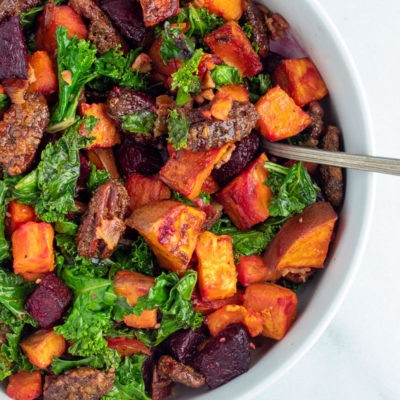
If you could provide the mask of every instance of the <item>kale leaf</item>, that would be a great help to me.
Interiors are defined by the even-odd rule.
[[[122,124],[122,129],[131,132],[146,134],[148,134],[152,131],[154,126],[154,122],[157,118],[157,114],[151,110],[147,109],[143,110],[137,111],[131,114],[119,117],[125,121]]]
[[[7,95],[3,93],[1,93],[0,96],[0,110],[4,109],[9,103],[9,99]]]
[[[101,169],[97,169],[95,165],[94,164],[90,164],[91,170],[91,172],[87,181],[87,186],[88,190],[92,193],[101,185],[108,181],[110,178],[110,174],[105,170]]]
[[[264,165],[269,174],[266,183],[271,189],[273,194],[270,200],[269,210],[271,216],[276,216],[289,217],[302,212],[305,207],[311,204],[315,203],[318,189],[320,188],[313,184],[311,178],[302,162],[298,162],[291,167],[286,167],[267,161]]]
[[[187,141],[189,129],[189,123],[185,114],[182,110],[175,109],[170,112],[168,123],[168,136],[167,141],[171,143],[175,150],[179,150],[187,147]]]
[[[197,205],[191,200],[182,195],[174,190],[171,190],[172,194],[171,196],[171,200],[179,201],[183,203],[193,207],[197,207]],[[201,200],[206,204],[210,204],[211,196],[203,191],[202,190],[195,200]]]
[[[232,67],[224,64],[225,65],[216,65],[214,69],[211,72],[211,77],[215,84],[217,88],[224,85],[231,84],[236,85],[242,83],[242,76],[239,71],[236,67]]]
[[[250,100],[252,103],[256,103],[259,99],[259,98],[267,93],[267,91],[273,87],[271,79],[269,74],[258,74],[258,75],[250,77],[247,78],[249,83],[250,93]]]
[[[57,357],[53,357],[53,361],[52,361],[51,365],[53,372],[57,375],[68,369],[74,368],[80,366],[91,366],[95,368],[98,368],[97,362],[95,356],[91,356],[89,357],[83,358],[76,360],[67,360],[61,359]]]
[[[6,259],[10,256],[10,246],[8,241],[5,237],[5,218],[7,207],[8,202],[6,198],[8,191],[7,185],[4,181],[0,181],[0,262]]]

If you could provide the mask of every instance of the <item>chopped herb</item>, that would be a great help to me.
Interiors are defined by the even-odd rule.
[[[174,109],[170,114],[168,122],[168,136],[167,141],[171,143],[176,150],[187,147],[187,138],[189,130],[189,124],[185,114],[182,110]]]
[[[236,85],[242,83],[242,76],[237,68],[226,65],[217,65],[211,72],[211,77],[217,88],[224,85],[230,84],[234,84]]]
[[[157,118],[157,114],[149,109],[144,110],[140,110],[128,115],[121,116],[120,118],[124,120],[122,127],[123,129],[128,131],[137,133],[148,134],[152,131],[154,126],[154,122]]]
[[[259,99],[259,98],[267,93],[267,91],[273,87],[271,79],[269,74],[258,74],[258,75],[250,77],[247,78],[249,83],[250,95],[250,100],[252,103],[256,103]]]

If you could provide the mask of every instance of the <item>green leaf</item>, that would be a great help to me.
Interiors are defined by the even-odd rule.
[[[305,207],[311,204],[315,203],[318,189],[320,188],[313,184],[311,178],[302,162],[298,162],[291,167],[286,167],[268,161],[264,165],[265,169],[269,172],[266,184],[271,188],[273,194],[270,200],[269,210],[271,216],[276,216],[289,217],[302,212]]]
[[[217,88],[224,85],[231,84],[237,85],[242,83],[242,76],[239,71],[236,67],[232,67],[224,64],[225,65],[216,65],[214,69],[211,72],[211,77],[215,84]]]
[[[87,187],[90,192],[93,193],[98,187],[106,182],[110,179],[110,174],[105,170],[101,169],[97,169],[95,165],[94,164],[90,164],[91,170],[87,183]]]
[[[147,110],[140,110],[128,115],[124,115],[119,117],[125,121],[122,124],[122,129],[132,132],[145,134],[149,134],[153,130],[154,122],[157,118],[157,114],[151,110],[145,109]]]
[[[44,9],[45,4],[49,3],[49,0],[48,0],[44,2],[44,4],[36,7],[31,8],[24,12],[19,14],[20,18],[20,22],[23,29],[25,29],[31,27],[34,23],[37,17],[41,14]],[[65,0],[55,0],[55,5],[60,5]]]
[[[250,77],[247,78],[249,83],[250,93],[250,100],[252,103],[256,103],[259,99],[262,96],[267,93],[267,91],[273,87],[271,79],[269,74],[258,74],[258,75]]]
[[[174,190],[171,190],[172,194],[171,196],[171,200],[179,201],[183,203],[193,207],[197,207],[195,203],[191,200],[182,195]],[[195,200],[201,200],[206,204],[210,204],[211,198],[211,196],[203,191],[202,190]]]
[[[55,232],[70,235],[76,235],[77,231],[78,231],[79,225],[74,222],[70,221],[57,221],[54,226]]]
[[[4,109],[9,103],[9,99],[7,95],[5,94],[0,94],[0,110]]]
[[[168,136],[167,141],[171,143],[176,151],[187,147],[187,138],[189,130],[189,123],[183,110],[174,109],[170,114],[168,122]]]
[[[7,185],[4,181],[0,181],[0,262],[10,257],[10,245],[8,241],[5,237],[5,219],[7,208],[8,202],[6,198],[8,191]]]
[[[242,27],[242,29],[246,35],[249,40],[251,39],[252,35],[253,27],[249,23],[245,23]]]
[[[51,365],[53,372],[57,375],[65,371],[66,370],[80,366],[91,366],[94,368],[98,368],[97,358],[95,356],[91,356],[89,357],[83,358],[76,360],[67,360],[61,359],[57,357],[53,357],[53,361],[52,361]]]

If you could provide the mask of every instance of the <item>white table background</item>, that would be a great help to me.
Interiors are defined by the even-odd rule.
[[[376,199],[372,226],[367,248],[357,276],[344,302],[331,324],[313,348],[282,378],[267,389],[259,399],[276,400],[379,400],[400,400],[400,178],[377,174]],[[341,33],[354,59],[366,91],[375,132],[376,155],[400,158],[400,0],[319,0]]]

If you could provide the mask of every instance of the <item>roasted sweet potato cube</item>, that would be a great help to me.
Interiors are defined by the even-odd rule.
[[[273,284],[256,283],[246,288],[244,296],[244,307],[249,310],[254,310],[259,312],[265,317],[262,335],[273,339],[280,340],[284,337],[297,314],[297,297],[294,292],[286,288]]]
[[[209,329],[211,334],[215,336],[222,331],[229,325],[237,323],[241,323],[246,326],[249,333],[252,337],[259,335],[262,331],[265,318],[261,313],[253,310],[248,310],[244,307],[240,305],[226,305],[210,314],[206,317],[205,322]]]
[[[213,194],[219,191],[220,189],[219,185],[218,184],[211,175],[207,177],[203,184],[201,191],[208,194]]]
[[[271,195],[271,189],[263,183],[267,180],[268,174],[264,167],[264,163],[268,160],[266,155],[263,153],[254,161],[238,176],[232,181],[221,191],[216,195],[218,200],[223,206],[225,211],[229,216],[233,223],[241,230],[247,230],[256,224],[262,222],[268,218],[269,214],[268,206]]]
[[[41,329],[32,334],[20,342],[21,347],[31,363],[41,369],[43,369],[50,365],[54,357],[52,356],[59,357],[66,351],[66,342],[62,335],[56,334],[53,329]]]
[[[90,104],[82,103],[80,106],[80,111],[82,116],[93,116],[99,120],[89,135],[95,138],[91,145],[86,149],[90,149],[98,147],[107,148],[111,147],[119,143],[121,139],[116,127],[108,115],[105,104],[101,103],[95,104],[96,103]],[[89,136],[83,123],[78,130],[81,136]]]
[[[171,193],[168,187],[160,180],[158,176],[147,177],[140,174],[132,174],[125,182],[125,186],[127,190],[129,197],[130,201],[129,206],[131,212],[143,205],[144,205],[152,201],[163,200],[169,199],[171,197]]]
[[[163,182],[189,199],[194,199],[200,194],[202,186],[214,167],[231,148],[231,144],[228,144],[220,148],[213,149],[203,152],[194,152],[184,149],[178,151],[174,151],[160,172],[160,177]]]
[[[42,382],[41,375],[39,371],[26,372],[27,371],[19,371],[18,373],[14,374],[9,377],[9,382],[7,388],[6,393],[11,399],[20,400],[33,400],[39,397],[42,393]]]
[[[196,7],[201,8],[207,8],[211,13],[216,14],[221,17],[228,21],[235,20],[239,20],[243,13],[243,1],[239,0],[195,0]]]
[[[265,263],[272,271],[276,270],[281,271],[282,275],[291,272],[296,272],[296,269],[309,268],[323,268],[327,254],[337,215],[329,202],[317,202],[305,208],[301,214],[294,216],[287,221],[285,223],[268,246],[262,256]]]
[[[244,32],[236,22],[230,21],[208,35],[204,37],[204,41],[211,49],[214,54],[225,62],[227,65],[238,68],[239,72],[247,76],[252,76],[261,72],[263,67],[258,55],[254,50],[249,40]]]
[[[42,14],[38,19],[38,29],[36,33],[36,46],[38,50],[45,50],[52,56],[57,48],[56,35],[56,27],[63,26],[68,29],[68,36],[71,38],[76,35],[80,39],[86,39],[87,33],[87,29],[82,19],[71,7],[64,5],[58,6],[54,6],[54,3],[51,2],[46,5]]]
[[[241,305],[242,303],[243,291],[239,290],[231,297],[223,299],[214,300],[208,301],[201,298],[199,291],[195,289],[192,294],[191,300],[193,303],[193,307],[195,311],[200,311],[203,315],[207,315],[213,312],[226,305]]]
[[[150,288],[154,286],[155,279],[151,277],[132,271],[126,271],[122,270],[117,272],[114,278],[114,289],[117,295],[125,297],[131,306],[135,306],[139,298],[148,294]]]
[[[322,78],[313,62],[308,58],[301,58],[299,59],[291,59],[283,60],[279,66],[275,70],[273,76],[275,82],[293,98],[297,105],[301,107],[313,101],[320,100],[328,94],[328,90]]]
[[[151,310],[143,310],[140,316],[135,315],[133,314],[124,316],[123,321],[127,326],[134,328],[145,328],[143,329],[151,328],[155,328],[157,324],[157,311],[158,310],[155,309]]]
[[[149,55],[152,60],[153,66],[156,71],[166,76],[170,76],[178,70],[182,65],[182,61],[179,59],[169,59],[165,65],[160,53],[160,49],[162,44],[162,37],[160,34],[153,43],[149,51]]]
[[[312,121],[310,116],[298,106],[288,94],[278,86],[276,86],[268,91],[265,95],[260,98],[255,105],[260,118],[258,123],[260,131],[264,137],[271,141],[278,141],[296,135],[307,127]]]
[[[160,22],[170,17],[177,15],[179,11],[179,0],[140,0],[141,5],[143,10],[143,20],[146,27],[158,24]]]
[[[108,347],[114,349],[122,356],[131,356],[135,354],[145,354],[150,356],[151,352],[149,348],[143,343],[136,339],[130,338],[126,338],[122,337],[120,338],[107,338]]]
[[[236,101],[243,102],[249,101],[249,94],[247,90],[241,85],[228,84],[228,85],[221,86],[217,91],[217,96],[220,94],[228,96],[232,98],[232,100]]]
[[[236,286],[237,282],[235,265],[234,264],[232,244],[232,238],[227,235],[216,235],[206,230],[199,235],[196,247],[196,253],[198,260],[198,282],[202,299],[207,300],[212,300],[229,298],[235,294],[237,290]]]
[[[29,59],[29,64],[33,71],[35,80],[29,84],[28,91],[32,92],[36,92],[47,96],[57,91],[58,87],[58,81],[56,73],[54,69],[53,64],[49,55],[46,51],[36,51]]]
[[[32,222],[30,221],[25,223],[12,233],[12,237],[13,267],[14,273],[22,275],[24,279],[34,281],[39,277],[54,270],[54,259],[53,244],[54,232],[52,224]]]
[[[231,96],[224,94],[220,93],[219,95],[215,96],[215,97],[210,110],[211,114],[215,119],[224,121],[227,119],[230,112],[232,108],[233,102],[233,100]]]
[[[249,256],[239,256],[239,263],[236,265],[238,277],[238,281],[244,286],[249,286],[250,284],[264,282],[269,281],[274,282],[278,280],[281,276],[279,272],[270,270],[263,261],[262,257],[255,255]]]
[[[198,235],[206,218],[206,214],[201,210],[186,205],[180,202],[168,200],[164,200],[150,203],[135,210],[126,222],[128,226],[137,230],[144,238],[155,254],[159,263],[163,268],[183,274],[186,270],[195,248]]]
[[[9,221],[8,226],[10,234],[11,234],[21,225],[29,221],[36,221],[36,215],[33,206],[22,204],[14,200],[9,203],[8,208]]]

